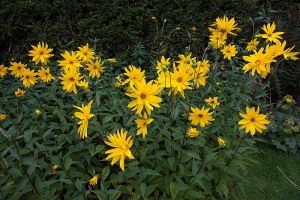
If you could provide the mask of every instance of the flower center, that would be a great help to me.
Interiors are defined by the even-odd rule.
[[[72,61],[70,61],[69,64],[73,65],[74,62]]]
[[[211,104],[214,104],[216,102],[212,101],[211,100]]]
[[[269,37],[273,36],[272,35],[270,32],[268,35],[267,33],[268,37]]]
[[[224,33],[227,31],[224,29],[222,29],[221,32]]]
[[[19,65],[18,69],[21,70],[21,67]]]
[[[38,53],[42,56],[44,54],[43,51],[41,51]]]
[[[177,77],[177,82],[182,82],[182,78],[180,76],[178,79]]]
[[[204,116],[201,114],[198,115],[200,119],[201,118]]]
[[[69,79],[70,81],[74,82],[75,80],[73,77]]]
[[[145,99],[146,97],[147,96],[143,93],[141,93],[140,97],[142,98],[140,99]]]
[[[255,64],[257,67],[260,63],[260,61],[258,60],[257,61],[256,59]]]
[[[46,71],[45,75],[48,76],[48,73]]]
[[[31,78],[29,76],[25,76],[26,80],[27,79]]]
[[[85,52],[84,55],[87,56],[87,52]]]
[[[251,118],[250,120],[251,122],[255,122],[255,118]]]

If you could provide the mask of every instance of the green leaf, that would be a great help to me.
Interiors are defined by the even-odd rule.
[[[53,128],[48,129],[43,135],[43,138],[46,139],[47,139],[47,138],[50,134]]]
[[[187,195],[188,195],[195,198],[200,199],[206,199],[206,197],[202,195],[203,194],[199,192],[201,191],[197,192],[193,190],[188,190]]]
[[[93,190],[92,192],[97,195],[98,199],[101,200],[106,200],[107,198],[107,197],[104,191],[102,190]]]
[[[140,184],[140,188],[143,199],[146,191],[146,184],[144,182]]]
[[[16,194],[22,190],[29,180],[27,177],[23,179],[22,180],[15,192]]]
[[[178,183],[174,182],[171,182],[170,187],[170,191],[172,199],[173,200],[175,200],[179,190],[179,186]]]
[[[110,166],[108,165],[104,167],[102,171],[101,181],[104,182],[108,175],[109,175],[110,171]]]
[[[199,157],[199,153],[192,151],[186,151],[186,154],[198,160],[201,160],[200,155]]]
[[[180,152],[182,151],[182,149],[180,145],[180,144],[175,141],[171,140],[167,140],[165,141],[175,149]]]
[[[77,177],[75,184],[76,187],[79,192],[82,192],[83,184],[84,183],[86,182],[82,181],[80,181]]]
[[[175,161],[175,158],[173,157],[168,157],[167,160],[171,169],[173,170]]]
[[[47,181],[44,181],[37,186],[37,187],[42,188],[46,187],[58,181],[59,180],[51,180]]]
[[[105,147],[104,145],[97,145],[94,151],[92,152],[90,151],[91,156],[93,156],[103,150]]]
[[[23,175],[18,169],[14,168],[11,168],[7,171],[11,174],[14,174],[18,176],[23,176]]]
[[[142,174],[144,178],[148,175],[161,176],[161,174],[160,174],[155,171],[151,169],[147,169],[143,168],[141,170],[141,174]]]

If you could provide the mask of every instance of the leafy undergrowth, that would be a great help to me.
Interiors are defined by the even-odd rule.
[[[239,191],[238,199],[251,200],[300,200],[300,192],[292,183],[296,184],[300,190],[300,154],[298,153],[294,155],[289,153],[282,152],[264,144],[258,144],[257,147],[261,152],[252,157],[259,163],[253,164],[247,167],[247,173],[246,177],[250,182],[244,186],[245,194]]]

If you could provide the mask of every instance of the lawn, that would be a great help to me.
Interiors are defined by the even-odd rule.
[[[253,164],[247,167],[247,179],[251,182],[244,186],[245,193],[244,195],[241,191],[238,195],[238,199],[253,200],[300,200],[300,152],[295,154],[286,153],[282,151],[274,149],[273,147],[262,144],[258,144],[257,147],[261,152],[253,157],[259,163]],[[296,188],[290,181],[291,181],[297,185]],[[284,173],[286,177],[282,174]]]

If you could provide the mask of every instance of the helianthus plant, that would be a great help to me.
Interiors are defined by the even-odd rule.
[[[226,44],[235,40],[237,25],[234,19],[225,16],[216,20],[209,29],[213,33],[202,56],[195,56],[189,50],[177,56],[163,56],[158,58],[150,70],[143,70],[141,66],[131,64],[125,66],[115,58],[104,59],[102,55],[88,45],[78,47],[79,51],[70,51],[66,48],[55,63],[49,57],[40,57],[32,50],[30,56],[35,56],[25,65],[25,61],[11,62],[10,72],[0,77],[1,88],[5,93],[0,100],[1,104],[0,138],[1,144],[1,194],[3,198],[68,199],[208,199],[234,198],[235,189],[242,186],[246,163],[251,161],[250,155],[256,152],[254,145],[257,134],[263,134],[268,127],[269,121],[266,111],[268,85],[262,79],[278,55],[291,52],[284,49],[284,45],[266,46],[250,55],[247,47],[239,44]],[[39,51],[49,46],[43,43],[33,50]],[[43,67],[36,65],[42,61]],[[254,57],[261,62],[256,63]],[[292,57],[297,55],[288,54]]]

